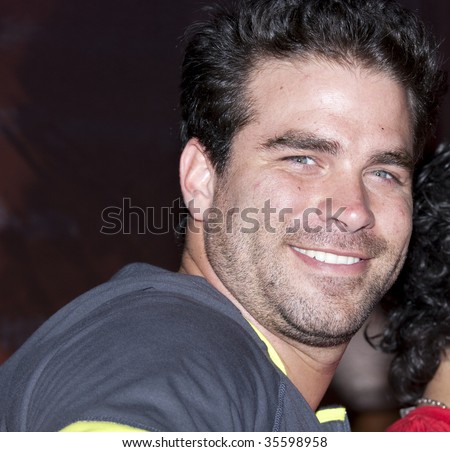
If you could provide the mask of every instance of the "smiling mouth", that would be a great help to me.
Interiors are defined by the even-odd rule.
[[[338,265],[353,265],[363,260],[359,258],[351,256],[344,256],[326,252],[311,250],[303,249],[293,246],[292,248],[296,251],[307,256],[316,260],[327,264]]]

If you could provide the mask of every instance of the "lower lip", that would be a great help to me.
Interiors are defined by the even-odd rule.
[[[292,247],[290,247],[296,256],[300,259],[307,265],[319,271],[326,273],[330,273],[342,275],[359,275],[364,272],[367,268],[369,260],[361,260],[357,263],[348,265],[344,264],[330,264],[323,262],[317,260],[311,257],[301,253],[297,251]]]

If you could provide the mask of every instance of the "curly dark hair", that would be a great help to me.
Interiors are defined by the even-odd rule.
[[[413,231],[409,252],[406,263],[396,287],[395,294],[386,306],[388,318],[387,326],[382,336],[381,347],[386,352],[395,353],[390,370],[390,380],[397,398],[402,405],[412,404],[422,395],[426,385],[433,377],[439,365],[444,350],[450,346],[450,144],[444,144],[438,148],[432,160],[424,166],[418,174],[415,190],[415,205]]]
[[[211,6],[209,18],[203,22],[195,25],[188,31],[181,85],[182,139],[184,144],[192,137],[197,137],[205,147],[218,174],[224,171],[229,155],[232,139],[253,117],[251,100],[247,94],[246,89],[251,74],[260,62],[268,58],[280,59],[317,57],[343,64],[355,64],[387,74],[406,88],[411,102],[415,129],[415,147],[417,157],[435,124],[437,110],[446,82],[435,43],[417,17],[394,1],[386,0],[239,0],[230,5]]]

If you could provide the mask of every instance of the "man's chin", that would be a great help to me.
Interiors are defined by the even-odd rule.
[[[344,300],[345,296],[326,298],[317,299],[312,303],[302,303],[303,307],[295,312],[290,309],[284,309],[280,305],[278,310],[281,320],[277,326],[278,333],[297,342],[316,347],[332,347],[347,344],[363,325],[377,304],[379,298],[353,298],[354,301],[350,304]]]
[[[357,328],[349,330],[332,333],[324,330],[320,331],[316,330],[312,331],[308,331],[302,328],[289,328],[279,332],[281,334],[295,342],[303,344],[311,347],[320,348],[329,348],[341,346],[347,344],[361,327],[362,325]]]

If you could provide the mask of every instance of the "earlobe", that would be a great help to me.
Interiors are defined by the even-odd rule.
[[[185,204],[188,208],[192,217],[196,220],[202,221],[204,211],[211,207],[214,191],[214,170],[203,146],[197,138],[191,138],[184,148],[180,160],[180,166],[179,170],[180,176],[180,184]]]

